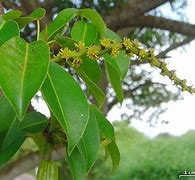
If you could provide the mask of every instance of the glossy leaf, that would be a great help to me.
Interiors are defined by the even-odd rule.
[[[11,20],[7,21],[4,21],[0,26],[0,46],[8,40],[12,38],[13,37],[18,36],[20,35],[19,28],[16,22],[15,22]]]
[[[98,124],[95,116],[92,110],[90,110],[90,115],[88,123],[82,138],[80,141],[79,145],[78,143],[78,148],[80,152],[83,156],[85,158],[86,164],[86,171],[88,172],[91,168],[95,162],[95,161],[97,158],[98,153],[100,145],[100,136]]]
[[[44,8],[39,8],[35,9],[29,16],[24,17],[20,17],[16,19],[15,19],[18,24],[20,27],[21,28],[22,28],[28,24],[32,22],[37,20],[41,20],[44,16],[46,12]]]
[[[81,16],[83,16],[93,23],[97,27],[100,34],[100,37],[103,37],[105,35],[106,31],[106,25],[102,18],[95,10],[91,9],[81,9],[79,12]]]
[[[102,75],[100,66],[99,65],[97,62],[98,61],[95,61],[85,56],[82,57],[83,62],[80,67],[93,82],[98,83],[100,80]]]
[[[2,15],[3,19],[7,21],[8,20],[10,20],[18,18],[22,15],[22,12],[18,10],[14,10],[10,11],[4,14],[3,13],[3,17]]]
[[[75,46],[76,40],[75,42],[72,38],[64,36],[57,36],[55,39],[60,46],[63,47],[67,47],[72,50],[75,50]]]
[[[118,41],[119,42],[122,40],[118,34],[111,30],[112,29],[107,28],[106,30],[106,34],[105,32],[104,37],[114,40]]]
[[[68,140],[68,149],[69,155],[75,147],[79,142],[83,134],[87,124],[89,116],[89,108],[87,100],[85,96],[80,87],[70,74],[68,73],[61,67],[55,63],[50,63],[50,67],[49,70],[48,75],[42,87],[42,93],[49,107],[63,128],[67,136]]]
[[[87,75],[81,68],[77,68],[76,70],[75,68],[76,73],[81,77],[91,91],[95,98],[99,107],[101,107],[103,104],[105,100],[105,96],[103,92],[101,90]]]
[[[16,152],[20,147],[24,141],[25,138],[24,133],[19,132],[17,131],[17,127],[19,123],[19,121],[16,117],[15,111],[14,110],[8,101],[5,97],[1,97],[3,98],[0,98],[0,139],[0,167],[6,163]]]
[[[116,61],[116,62],[118,66],[119,70],[122,80],[125,78],[129,68],[130,64],[130,60],[128,56],[127,57],[124,51],[120,51],[117,57],[113,59]]]
[[[45,30],[41,32],[40,37],[40,38],[45,40],[49,40],[60,30],[74,17],[77,15],[78,10],[73,8],[68,8],[63,10],[58,14],[58,15],[50,24]]]
[[[85,43],[85,46],[89,46],[96,40],[98,31],[97,32],[97,27],[91,23],[88,23],[83,21],[79,21],[77,22],[76,22],[72,28],[71,33],[71,37],[76,41],[81,41]]]
[[[111,143],[106,146],[106,148],[110,155],[112,162],[112,168],[113,172],[119,165],[120,161],[120,153],[118,148],[115,142],[113,140]]]
[[[121,82],[121,78],[119,73],[117,69],[115,68],[113,64],[112,59],[109,54],[105,54],[104,57],[106,69],[106,74],[108,79],[114,90],[116,94],[116,96],[119,102],[121,103],[123,100],[123,91]]]
[[[112,125],[96,107],[97,106],[91,105],[90,108],[93,112],[94,113],[97,120],[100,131],[103,137],[107,142],[108,143],[109,143],[114,140],[114,129]]]
[[[112,64],[118,71],[120,73],[121,79],[124,79],[126,75],[129,68],[130,62],[129,58],[125,53],[124,51],[120,51],[117,57],[115,58],[110,58],[113,60],[109,62],[113,62]],[[121,41],[121,39],[117,33],[116,35],[116,33],[109,29],[108,28],[105,36],[106,37],[110,39],[115,40],[119,42]]]
[[[38,172],[37,175],[36,180],[58,180],[58,167],[55,162],[54,162],[47,160],[42,160],[39,166]]]
[[[48,46],[45,42],[41,41],[34,42],[30,44],[26,43],[22,38],[16,37],[4,43],[0,48],[0,52],[1,56],[0,61],[0,85],[3,92],[13,106],[21,120],[23,118],[31,99],[40,88],[45,78],[48,69],[49,57],[49,51]]]
[[[31,112],[27,114],[26,115],[22,121],[20,123],[18,127],[18,130],[26,133],[36,133],[40,132],[45,129],[48,123],[48,120],[45,115],[42,114],[38,112]]]
[[[86,165],[85,161],[83,157],[79,151],[78,148],[75,148],[69,157],[69,155],[67,155],[67,157],[70,169],[73,179],[74,180],[83,180],[85,179],[86,171]]]

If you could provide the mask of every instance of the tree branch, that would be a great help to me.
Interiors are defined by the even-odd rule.
[[[3,180],[9,180],[14,178],[18,176],[23,173],[27,172],[38,166],[41,160],[41,157],[39,152],[31,152],[29,154],[17,159],[17,160],[5,167],[6,168],[1,169],[0,174],[0,179]],[[65,149],[63,148],[58,148],[57,151],[53,151],[52,158],[54,160],[59,160],[63,157],[65,153],[64,154]]]
[[[189,23],[168,19],[161,17],[152,16],[148,15],[149,16],[143,16],[132,19],[125,18],[125,17],[118,22],[117,23],[117,28],[119,29],[127,27],[144,27],[157,28],[167,30],[185,35],[190,36],[195,36],[195,25]]]
[[[141,0],[129,0],[128,3],[125,4],[125,7],[117,8],[115,11],[111,12],[113,13],[104,17],[105,21],[108,26],[109,27],[114,30],[119,29],[120,24],[119,26],[121,19],[123,22],[124,18],[125,20],[129,20],[141,15],[142,15],[147,12],[169,1],[167,0],[150,0],[150,3],[147,2],[149,1]]]
[[[3,15],[4,13],[4,8],[2,4],[2,1],[0,1],[0,15]]]
[[[166,54],[171,51],[180,47],[187,44],[193,40],[195,39],[195,37],[189,37],[180,42],[176,43],[175,43],[171,45],[166,49],[158,54],[156,57],[159,58],[166,58]]]

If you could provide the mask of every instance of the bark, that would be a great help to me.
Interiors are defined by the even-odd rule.
[[[38,152],[32,152],[20,158],[14,162],[2,169],[1,168],[0,175],[0,179],[3,180],[10,180],[18,176],[23,173],[25,173],[29,171],[38,166],[41,160],[40,153]],[[55,150],[52,155],[52,159],[55,160],[59,160],[63,158],[65,153],[65,149],[63,148],[58,148],[56,152]]]
[[[169,1],[167,0],[150,0],[150,3],[147,2],[149,1],[143,0],[129,0],[127,4],[125,4],[125,6],[126,7],[118,8],[109,15],[105,16],[105,21],[110,28],[114,30],[119,29],[118,26],[120,26],[121,21],[130,21],[138,16],[142,15],[147,12]]]
[[[189,36],[195,36],[195,25],[188,23],[174,20],[168,19],[161,17],[152,16],[148,15],[149,16],[143,16],[132,19],[131,20],[124,17],[123,19],[120,19],[120,23],[119,21],[115,26],[114,24],[112,28],[117,25],[117,29],[119,29],[129,27],[144,27],[157,28],[174,32]]]
[[[1,1],[0,2],[0,15],[4,14],[4,8]]]

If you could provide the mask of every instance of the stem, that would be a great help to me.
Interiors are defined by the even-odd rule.
[[[56,42],[56,40],[52,40],[48,42],[48,45],[50,45]]]
[[[40,38],[40,22],[41,21],[37,20],[37,42]]]

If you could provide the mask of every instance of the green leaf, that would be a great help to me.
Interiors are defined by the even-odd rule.
[[[78,143],[78,148],[80,152],[83,156],[85,158],[86,164],[86,171],[89,172],[89,171],[95,162],[95,161],[97,158],[98,152],[100,145],[100,137],[98,124],[95,116],[92,110],[90,110],[90,115],[88,123],[82,138],[80,141],[79,145]]]
[[[86,98],[82,90],[78,84],[69,73],[68,73],[61,67],[55,63],[50,63],[50,66],[49,70],[48,75],[42,87],[42,93],[46,102],[53,113],[63,128],[67,136],[68,142],[68,153],[70,154],[78,143],[83,135],[85,129],[89,118],[89,106]]]
[[[1,56],[0,61],[0,85],[3,92],[13,106],[20,119],[23,118],[30,101],[35,94],[41,86],[45,78],[48,69],[49,57],[49,50],[48,46],[45,42],[41,41],[34,42],[30,44],[26,43],[22,38],[16,37],[4,43],[0,48],[0,52]]]
[[[105,35],[106,31],[106,25],[102,18],[95,10],[91,9],[81,9],[79,12],[80,15],[83,16],[89,20],[97,27],[100,34],[100,37],[103,37]]]
[[[69,157],[69,155],[67,155],[67,157],[70,169],[73,179],[74,180],[83,180],[85,179],[86,171],[86,165],[85,161],[83,157],[79,151],[78,148],[75,148]]]
[[[76,40],[75,42],[72,38],[64,36],[58,36],[56,37],[55,38],[55,39],[60,46],[63,47],[67,47],[72,50],[75,50],[75,46]]]
[[[37,175],[36,180],[58,180],[58,167],[55,162],[47,160],[42,160],[39,167]]]
[[[116,94],[116,96],[119,102],[121,103],[123,100],[123,91],[121,82],[121,78],[119,73],[118,71],[113,64],[114,63],[112,58],[111,58],[109,54],[106,54],[102,57],[104,57],[106,68],[106,74],[108,79],[114,90]]]
[[[22,28],[28,24],[34,21],[41,20],[44,16],[46,12],[44,8],[39,8],[35,9],[29,16],[24,17],[20,17],[16,19],[15,19],[18,24],[20,28]]]
[[[77,68],[76,70],[75,68],[76,73],[80,76],[89,88],[94,96],[96,100],[99,107],[103,107],[101,106],[103,105],[105,100],[105,96],[103,92],[101,90],[87,75],[81,68]]]
[[[40,33],[40,38],[46,40],[46,41],[49,40],[60,30],[74,17],[77,15],[78,10],[73,8],[68,8],[63,10],[58,14],[58,15],[50,24],[47,28]]]
[[[120,51],[117,57],[115,58],[114,59],[118,66],[119,70],[122,80],[125,78],[129,68],[130,64],[130,60],[128,56],[126,56],[125,51]]]
[[[80,67],[86,74],[94,83],[98,83],[100,80],[102,75],[100,66],[99,66],[98,62],[87,57],[88,56],[83,56],[82,58],[83,62]]]
[[[71,33],[71,37],[76,41],[80,41],[84,42],[86,46],[90,46],[95,41],[97,37],[97,32],[98,34],[96,26],[91,23],[88,23],[83,21],[79,21],[77,22],[76,22],[72,28]]]
[[[31,112],[27,114],[26,115],[22,121],[20,123],[18,127],[18,130],[26,133],[36,133],[40,132],[45,129],[48,123],[48,119],[42,114],[38,112]]]
[[[92,110],[96,117],[100,131],[103,137],[104,138],[106,139],[108,143],[109,143],[114,140],[114,129],[112,125],[102,114],[96,107],[97,106],[91,105],[90,108]]]
[[[18,132],[17,131],[17,127],[19,123],[19,121],[16,117],[15,111],[5,97],[1,97],[3,98],[0,98],[0,139],[0,167],[6,163],[16,152],[22,144],[24,142],[25,136],[24,138],[24,133]]]
[[[125,51],[120,51],[117,57],[115,58],[110,58],[113,60],[109,62],[113,63],[112,64],[118,71],[120,73],[121,79],[124,79],[126,75],[129,68],[130,62],[129,58],[130,57],[126,56]],[[119,34],[117,34],[111,30],[107,28],[107,31],[105,37],[110,39],[115,40],[119,42],[121,41],[121,38],[117,35]]]
[[[119,165],[120,161],[120,153],[118,148],[115,142],[113,140],[111,143],[106,146],[106,148],[109,153],[112,160],[112,168],[113,172]]]
[[[112,29],[107,28],[106,31],[105,35],[103,36],[112,40],[115,40],[119,42],[122,40],[118,34],[111,30]]]
[[[10,11],[4,14],[3,13],[3,17],[2,15],[3,19],[7,21],[8,20],[10,20],[18,18],[22,15],[22,12],[18,10],[14,10]]]
[[[18,36],[20,35],[19,28],[16,22],[15,22],[11,20],[3,22],[0,26],[0,46],[5,42],[13,37]]]

